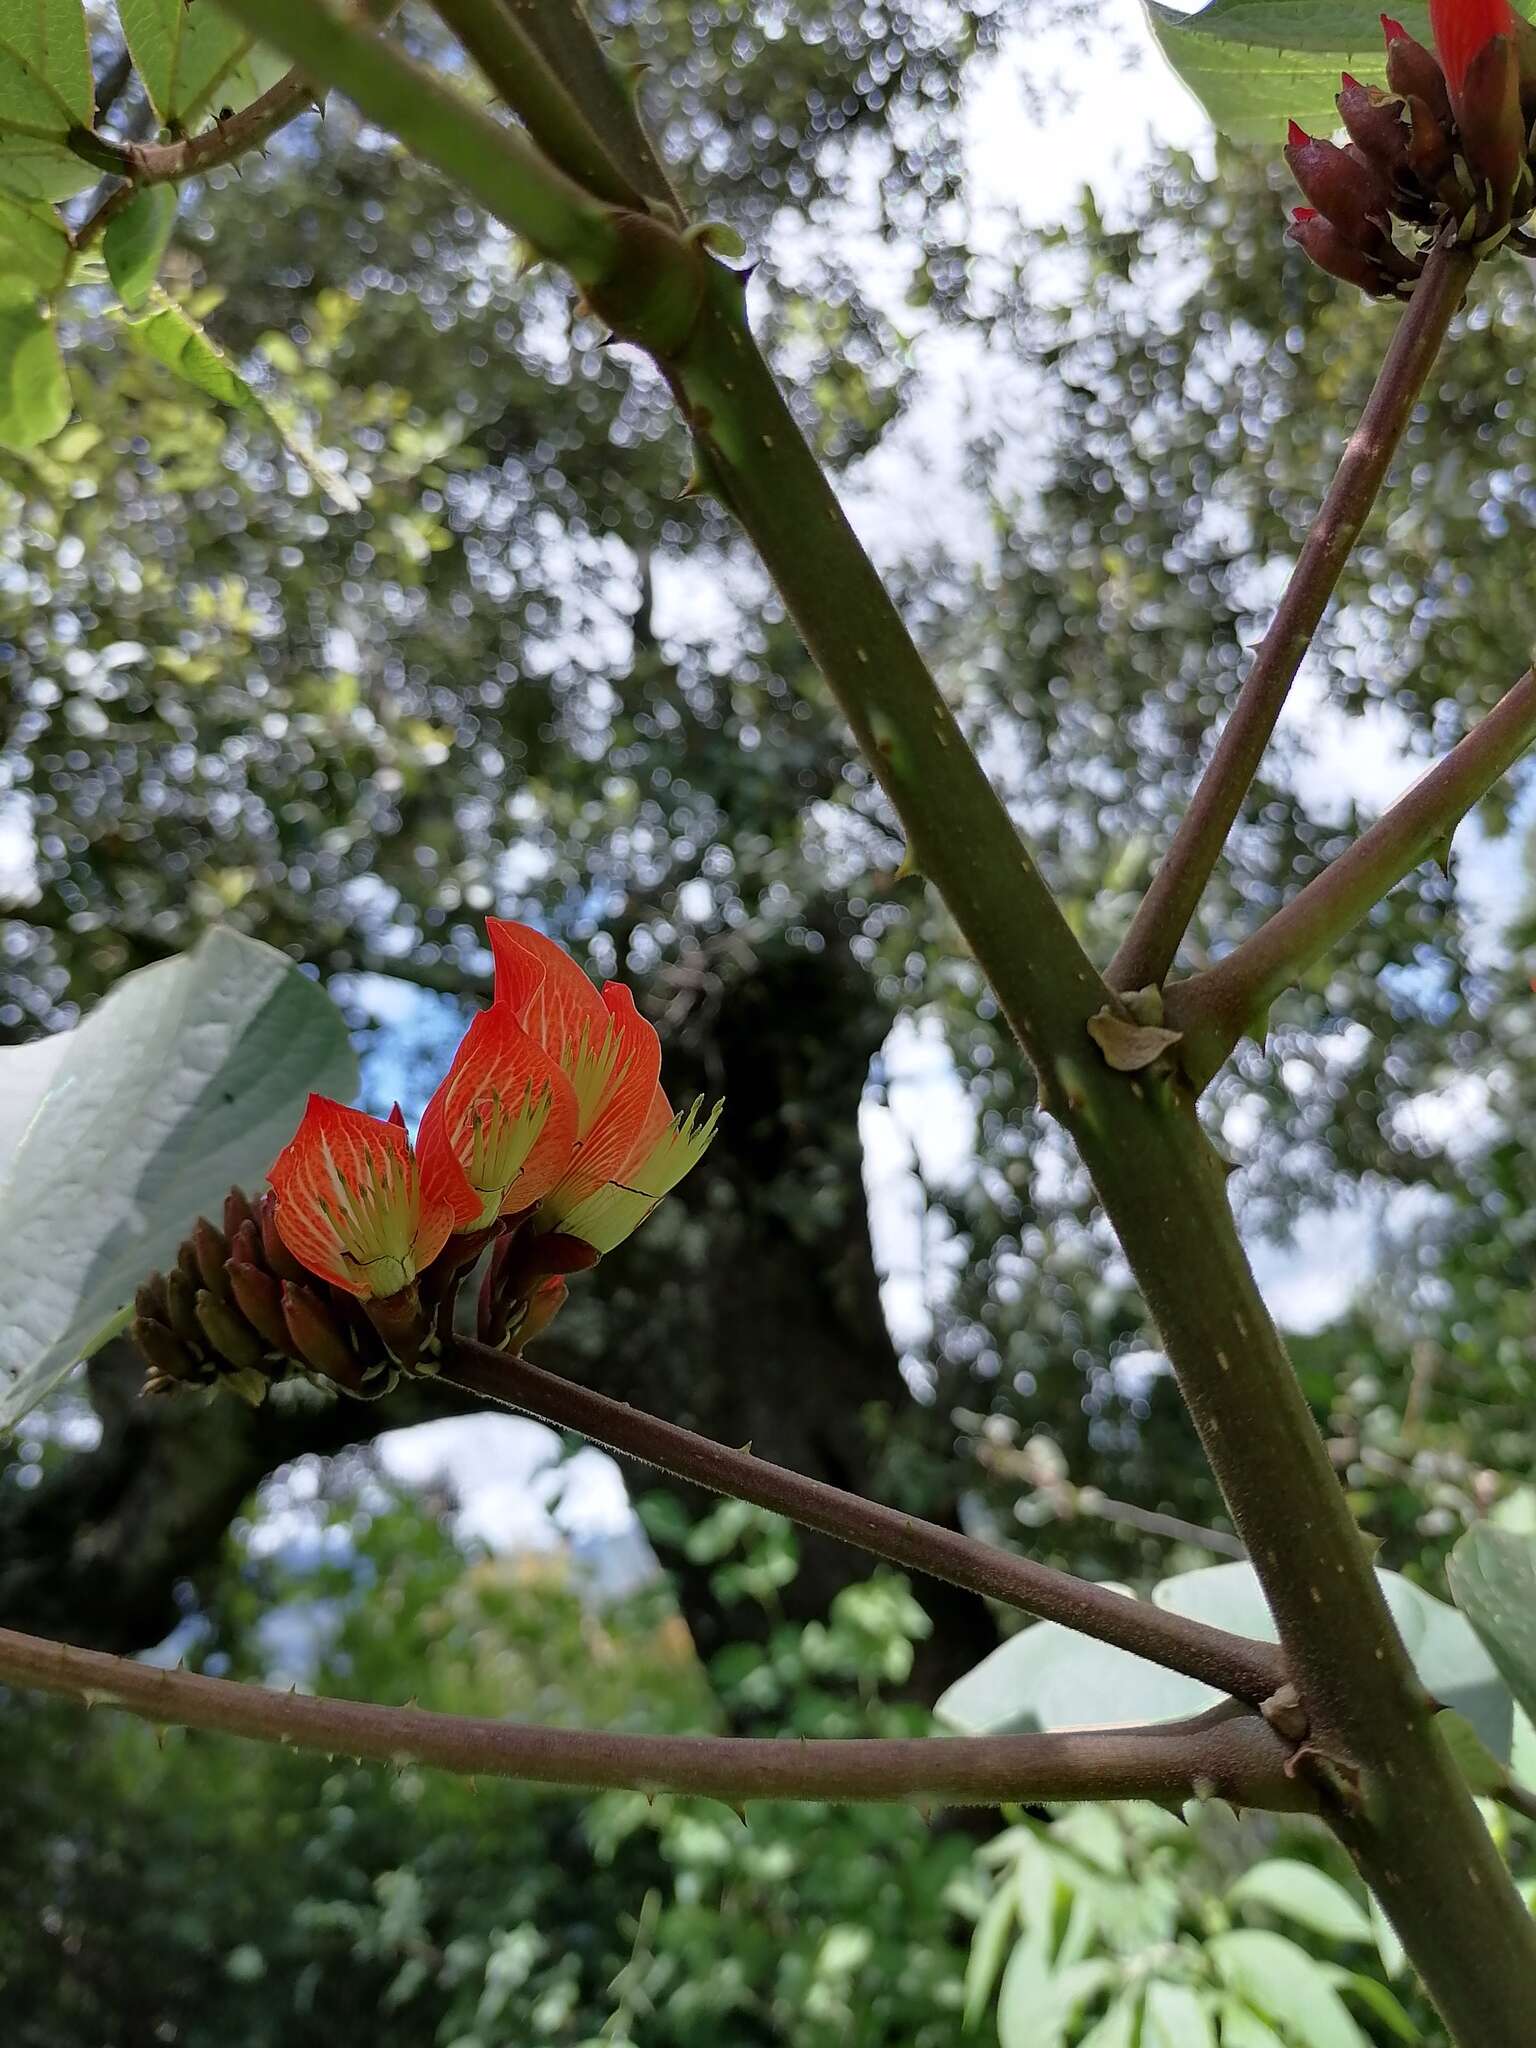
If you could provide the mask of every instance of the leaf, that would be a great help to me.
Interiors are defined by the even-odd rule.
[[[1017,1946],[1005,1972],[998,2003],[998,2048],[1061,2048],[1072,2025],[1086,2007],[1119,1976],[1115,1965],[1104,1958],[1074,1964],[1058,1971],[1045,1962],[1036,1945],[1026,1939]]]
[[[1369,1910],[1377,1951],[1387,1975],[1394,1978],[1403,1975],[1407,1967],[1406,1953],[1395,1929],[1374,1894],[1370,1896]]]
[[[67,231],[52,209],[27,202],[0,192],[0,273],[23,280],[42,291],[54,291],[64,283],[70,267],[72,252]]]
[[[1221,2048],[1287,2048],[1279,2035],[1246,2003],[1235,1998],[1220,2000],[1218,2006],[1221,2022]]]
[[[136,194],[122,213],[110,221],[103,235],[103,253],[111,280],[125,306],[135,309],[144,302],[155,280],[177,214],[179,194],[173,184],[146,187]]]
[[[1132,1989],[1125,1992],[1112,2003],[1090,2032],[1082,2036],[1077,2048],[1138,2048],[1138,1994]],[[1141,2039],[1144,2044],[1147,2038],[1143,2032]]]
[[[37,446],[59,432],[69,419],[71,408],[70,390],[53,323],[42,310],[29,304],[0,306],[0,446],[22,451]]]
[[[1303,2048],[1369,2048],[1364,2036],[1328,1980],[1326,1972],[1306,1952],[1279,1934],[1260,1930],[1240,1929],[1217,1935],[1207,1944],[1207,1952],[1222,1981]]]
[[[201,326],[180,307],[173,304],[155,287],[148,295],[153,309],[147,316],[124,322],[126,332],[139,346],[204,394],[242,413],[265,420],[276,429],[285,447],[337,504],[349,512],[360,508],[350,486],[317,456],[282,408],[253,388]]]
[[[118,0],[118,12],[133,60],[162,124],[188,124],[194,117],[226,104],[238,110],[287,69],[285,62],[257,44],[255,36],[217,8],[211,0]]]
[[[1536,1721],[1536,1538],[1485,1523],[1475,1524],[1458,1542],[1446,1566],[1451,1592],[1528,1717]]]
[[[1216,2034],[1207,1998],[1188,1985],[1154,1981],[1147,1986],[1138,2048],[1216,2048]]]
[[[216,928],[191,953],[130,974],[65,1039],[52,1061],[31,1047],[0,1052],[0,1101],[8,1100],[7,1127],[27,1113],[26,1130],[0,1173],[0,1426],[10,1427],[52,1389],[156,1264],[166,1264],[199,1213],[215,1211],[233,1181],[256,1187],[296,1124],[311,1087],[347,1098],[356,1086],[356,1066],[341,1015],[321,988],[278,951],[243,935]]]
[[[1502,1791],[1509,1782],[1509,1771],[1490,1751],[1464,1716],[1451,1710],[1436,1716],[1436,1725],[1471,1791],[1478,1796],[1491,1796]]]
[[[1467,1621],[1445,1602],[1436,1599],[1398,1574],[1378,1569],[1376,1576],[1421,1682],[1436,1699],[1464,1715],[1497,1758],[1507,1760],[1511,1738],[1512,1707],[1507,1687]],[[1153,1590],[1153,1601],[1169,1611],[1188,1615],[1265,1641],[1275,1641],[1278,1637],[1253,1568],[1243,1562],[1202,1569],[1163,1581]]]
[[[1377,1980],[1365,1974],[1325,1965],[1331,1982],[1342,1992],[1356,1999],[1403,2041],[1413,2044],[1421,2043],[1422,2037],[1415,2023],[1392,1991]]]
[[[1217,1703],[1218,1691],[1051,1622],[1032,1624],[1006,1640],[947,1689],[935,1706],[936,1717],[955,1732],[971,1735],[1118,1725],[1177,1718]]]
[[[1229,1889],[1226,1896],[1233,1905],[1256,1905],[1287,1918],[1327,1939],[1370,1943],[1374,1936],[1368,1913],[1341,1884],[1311,1864],[1284,1858],[1273,1858],[1249,1868]]]
[[[83,0],[0,0],[0,135],[9,130],[24,136],[63,139],[73,127],[90,127],[94,112],[94,93]]]
[[[1015,1922],[1016,1904],[1014,1886],[1006,1883],[999,1886],[980,1917],[973,1935],[965,1971],[963,2024],[969,2029],[976,2026],[987,2008]]]

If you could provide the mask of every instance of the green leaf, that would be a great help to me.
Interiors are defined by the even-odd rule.
[[[1133,1989],[1127,1991],[1114,2001],[1091,2030],[1081,2038],[1077,2048],[1138,2048],[1138,1993]],[[1144,2032],[1140,2038],[1145,2042]]]
[[[24,305],[0,306],[0,445],[21,451],[44,443],[63,428],[71,413],[70,390],[53,323],[40,308]]]
[[[255,36],[217,8],[211,0],[118,0],[118,11],[132,58],[161,122],[187,124],[198,116],[226,105],[238,110],[287,70],[286,62],[256,42]]]
[[[1221,2048],[1287,2048],[1279,2034],[1244,2001],[1234,1998],[1219,2000],[1218,2007],[1221,2023]]]
[[[1407,1968],[1406,1953],[1395,1929],[1374,1894],[1370,1896],[1369,1911],[1377,1951],[1387,1975],[1394,1978],[1403,1975]]]
[[[1139,2048],[1216,2048],[1216,2035],[1208,1998],[1188,1985],[1154,1981],[1147,1988],[1142,2017]]]
[[[1207,1952],[1221,1980],[1263,2016],[1281,2028],[1303,2048],[1368,2048],[1368,2043],[1319,1964],[1287,1938],[1268,1931],[1241,1929],[1218,1935],[1209,1942]]]
[[[1490,1751],[1463,1715],[1447,1710],[1436,1717],[1436,1725],[1471,1791],[1477,1796],[1490,1796],[1502,1791],[1509,1781],[1508,1769]]]
[[[1433,1697],[1464,1715],[1500,1761],[1508,1758],[1512,1728],[1512,1707],[1507,1687],[1467,1621],[1456,1610],[1395,1573],[1378,1569],[1376,1577],[1419,1677]],[[1163,1581],[1153,1590],[1153,1601],[1160,1606],[1264,1641],[1277,1641],[1277,1634],[1252,1565],[1238,1563],[1201,1569]]]
[[[94,85],[91,71],[83,0],[0,0],[0,135],[10,131],[33,137],[63,137],[74,127],[90,127],[94,111]]]
[[[1005,1971],[998,2004],[998,2048],[1060,2048],[1080,2013],[1119,1975],[1114,1964],[1103,1958],[1073,1964],[1058,1971],[1045,1961],[1033,1940],[1020,1941]]]
[[[1536,1538],[1481,1522],[1469,1530],[1456,1545],[1446,1568],[1452,1594],[1527,1715],[1536,1721]]]
[[[1368,1913],[1341,1884],[1312,1865],[1296,1860],[1275,1857],[1252,1867],[1228,1889],[1227,1898],[1234,1905],[1257,1905],[1284,1917],[1327,1939],[1370,1943],[1374,1937]]]
[[[999,1886],[978,1921],[973,1935],[965,1971],[963,2022],[968,2029],[976,2027],[987,2008],[1015,1922],[1016,1900],[1014,1886],[1006,1883]]]
[[[136,308],[144,302],[155,280],[178,210],[178,192],[173,184],[146,187],[135,195],[123,212],[110,221],[103,236],[103,252],[110,278],[125,306]]]
[[[52,292],[63,284],[68,273],[72,252],[66,228],[51,209],[0,192],[0,274],[22,280],[42,291]]]
[[[242,413],[263,419],[276,429],[285,447],[337,504],[347,511],[358,510],[358,501],[345,480],[319,459],[284,408],[252,387],[201,326],[180,307],[173,304],[156,287],[148,293],[153,309],[147,316],[125,322],[126,331],[134,342],[204,394]]]
[[[959,1734],[979,1735],[1117,1724],[1177,1718],[1215,1704],[1221,1696],[1213,1689],[1047,1621],[1020,1629],[947,1689],[935,1706],[936,1717]]]
[[[1345,1969],[1326,1966],[1331,1983],[1348,1996],[1355,1998],[1377,2019],[1400,2039],[1411,2044],[1420,2044],[1422,2037],[1415,2023],[1392,1991],[1372,1977]]]
[[[296,1125],[310,1088],[349,1099],[357,1073],[344,1022],[325,992],[277,950],[228,930],[214,929],[192,953],[130,974],[73,1030],[36,1047],[0,1051],[0,1136],[22,1130],[0,1179],[0,1429],[14,1424],[59,1382],[155,1265],[165,1265],[199,1213],[215,1213],[231,1182],[256,1187]]]

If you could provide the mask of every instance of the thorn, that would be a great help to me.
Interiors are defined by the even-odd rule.
[[[748,1819],[744,1804],[727,1801],[726,1803],[744,1827],[748,1827]]]

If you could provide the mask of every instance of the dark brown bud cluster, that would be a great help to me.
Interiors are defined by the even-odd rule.
[[[1536,33],[1499,2],[1508,32],[1490,33],[1448,75],[1435,55],[1386,15],[1386,90],[1344,74],[1336,103],[1348,141],[1341,146],[1291,123],[1285,158],[1308,203],[1293,215],[1289,235],[1324,270],[1376,297],[1409,297],[1430,245],[1450,239],[1486,254],[1505,241],[1525,255],[1536,255],[1536,243],[1520,230],[1536,202]]]
[[[193,1388],[219,1388],[258,1406],[275,1382],[300,1376],[359,1399],[375,1399],[392,1390],[402,1372],[433,1373],[451,1334],[459,1284],[492,1242],[478,1306],[476,1335],[499,1349],[527,1343],[547,1325],[566,1298],[563,1275],[596,1263],[597,1254],[583,1241],[550,1232],[538,1237],[513,1221],[452,1240],[455,1257],[435,1261],[430,1282],[382,1300],[362,1300],[302,1267],[277,1232],[273,1194],[253,1203],[236,1187],[225,1198],[221,1228],[200,1217],[167,1274],[152,1273],[136,1293],[130,1334],[147,1363],[146,1396]]]

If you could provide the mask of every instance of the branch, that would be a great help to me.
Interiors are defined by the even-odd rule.
[[[1391,889],[1440,846],[1447,846],[1458,823],[1536,739],[1536,673],[1528,671],[1477,726],[1374,823],[1364,834],[1243,943],[1211,969],[1165,990],[1165,1011],[1170,1024],[1184,1032],[1184,1062],[1196,1086],[1205,1086],[1240,1036],[1255,1029],[1275,997],[1323,955]]]
[[[741,1809],[748,1800],[895,1801],[994,1805],[1016,1800],[1153,1799],[1168,1802],[1215,1795],[1240,1806],[1279,1811],[1316,1811],[1317,1801],[1305,1782],[1288,1774],[1289,1748],[1259,1716],[1219,1709],[1198,1718],[1141,1728],[985,1738],[847,1739],[664,1737],[551,1728],[311,1696],[171,1670],[0,1629],[0,1681],[127,1711],[161,1726],[179,1725],[393,1765],[416,1763],[459,1773],[586,1790],[617,1788],[711,1797]]]
[[[1476,265],[1476,256],[1466,249],[1444,244],[1433,251],[1395,332],[1376,382],[1311,528],[1278,608],[1167,854],[1134,916],[1105,977],[1116,990],[1133,990],[1164,981],[1251,785],[1299,667],[1367,517]]]
[[[258,148],[309,107],[321,108],[322,96],[303,73],[295,67],[247,105],[198,134],[169,144],[115,143],[99,134],[91,136],[92,162],[105,150],[126,182],[110,190],[71,237],[76,249],[90,247],[141,186],[178,183],[232,162]],[[125,48],[98,95],[97,120],[101,120],[131,73],[130,54]],[[364,0],[363,17],[381,30],[398,9],[401,0]]]
[[[439,1375],[446,1384],[580,1434],[614,1452],[720,1494],[750,1502],[881,1557],[1095,1638],[1258,1706],[1285,1681],[1285,1664],[1276,1648],[1172,1613],[794,1472],[753,1455],[750,1448],[732,1449],[470,1339],[451,1341]]]
[[[306,75],[347,92],[370,120],[395,134],[546,256],[562,265],[584,287],[601,281],[613,261],[617,243],[609,212],[549,161],[519,128],[499,122],[388,43],[367,34],[314,0],[219,0],[224,11],[289,55]]]
[[[503,101],[522,118],[537,143],[555,164],[594,196],[627,209],[644,210],[645,197],[614,161],[604,143],[549,64],[515,9],[503,0],[432,0],[433,8],[465,48]]]

